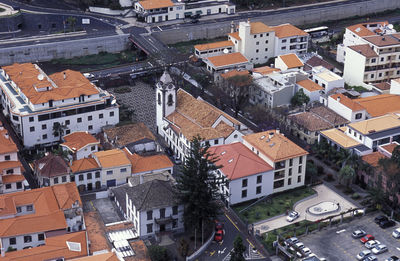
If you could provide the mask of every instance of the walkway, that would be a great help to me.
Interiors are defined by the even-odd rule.
[[[346,199],[325,185],[323,184],[313,188],[317,192],[317,196],[312,197],[308,199],[295,204],[294,210],[300,213],[300,217],[295,222],[299,222],[303,220],[314,221],[330,216],[333,213],[327,213],[329,214],[315,216],[306,212],[308,208],[317,204],[325,201],[329,201],[340,205],[340,210],[347,210],[351,208],[357,208],[357,206]],[[292,224],[286,220],[286,215],[270,219],[263,222],[256,223],[254,227],[255,231],[259,230],[258,231],[262,234],[269,231]]]

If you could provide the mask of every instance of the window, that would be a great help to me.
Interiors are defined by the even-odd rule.
[[[105,173],[108,175],[112,175],[113,174],[113,170],[109,170]]]
[[[173,206],[172,210],[172,214],[175,215],[179,214],[178,213],[178,206]]]
[[[11,189],[12,188],[11,184],[6,184],[5,187],[7,189]]]
[[[286,48],[286,46],[282,47],[281,46],[281,50],[285,50]]]
[[[215,145],[218,145],[219,141],[218,139],[215,139],[214,142]]]
[[[9,238],[9,244],[12,245],[16,245],[16,239],[14,236],[13,238]]]
[[[362,113],[358,113],[355,115],[355,119],[361,119],[362,117]]]
[[[288,185],[291,185],[291,178],[289,178],[288,181]]]
[[[257,38],[257,35],[254,35],[254,38]]]
[[[71,130],[67,129],[66,131],[66,135],[69,134],[70,134]]]
[[[259,45],[259,42],[257,40],[256,45]]]
[[[298,176],[298,178],[297,182],[300,183],[301,183],[301,176]]]
[[[303,159],[302,155],[300,158],[299,156],[299,164],[302,164],[303,160]]]
[[[146,225],[147,229],[147,233],[152,233],[153,231],[153,224],[148,224]]]
[[[80,118],[77,118],[77,122],[80,123],[82,122],[82,118],[78,117]]]
[[[298,169],[298,173],[301,173],[302,171],[302,166],[299,166]]]
[[[69,125],[70,124],[70,120],[66,120],[65,123],[65,125]]]
[[[262,188],[263,187],[259,186],[257,187],[256,188],[256,194],[260,194],[262,190]]]
[[[289,162],[289,166],[292,166],[293,164],[293,159],[290,159]]]
[[[287,41],[288,40],[284,39],[283,38],[282,43],[286,43]]]
[[[120,169],[121,174],[122,173],[124,173],[128,170],[125,168],[124,168]]]
[[[177,227],[178,219],[173,219],[172,226],[172,228],[176,228]]]
[[[382,73],[380,73],[379,72],[378,77],[382,77]]]
[[[54,180],[54,184],[58,184],[58,177],[55,177]]]
[[[42,139],[44,140],[47,139],[47,134],[43,134],[45,135],[42,135]]]
[[[268,51],[268,48],[265,48],[265,51]]]
[[[5,155],[4,158],[5,161],[9,161],[11,159],[10,155]]]
[[[97,148],[95,146],[91,146],[91,151],[93,151]]]
[[[26,207],[27,211],[30,211],[28,212],[33,211],[33,205],[27,205]]]
[[[30,127],[30,132],[34,132],[35,131],[35,127],[31,126],[33,127]]]
[[[91,115],[89,116],[88,117],[88,121],[91,121],[93,117]]]
[[[263,183],[262,182],[262,175],[258,175],[260,176],[257,176],[257,184]]]
[[[93,130],[93,125],[89,125],[88,128],[88,130]]]
[[[247,190],[242,190],[241,198],[242,196],[242,198],[246,198],[247,196]]]
[[[34,117],[29,117],[29,122],[34,122]]]
[[[374,78],[374,74],[371,74],[371,78]]]
[[[43,241],[45,238],[43,232],[42,234],[38,234],[38,239],[39,241]]]
[[[99,119],[101,119],[105,116],[102,114],[103,113],[99,114]]]
[[[16,207],[17,214],[18,212],[19,214],[22,210],[21,207]]]
[[[154,213],[151,211],[147,211],[147,220],[152,220],[153,218],[152,214]]]
[[[22,187],[22,182],[17,182],[16,185],[17,189],[21,189]]]
[[[48,129],[47,128],[46,124],[42,124],[42,130]]]
[[[83,181],[84,179],[84,175],[82,174],[80,175],[79,176],[79,181]]]
[[[259,49],[256,49],[256,53],[260,52],[259,51]]]
[[[384,61],[384,57],[381,57],[380,60],[382,63]]]
[[[100,178],[100,172],[96,172],[95,174],[95,178]]]
[[[62,179],[62,183],[68,182],[67,181],[67,176],[63,176]]]
[[[114,116],[114,112],[113,111],[109,113],[109,116],[112,117]]]
[[[165,208],[162,208],[158,211],[160,211],[160,218],[165,218]]]
[[[266,40],[265,43],[268,44],[268,40]]]
[[[87,178],[88,180],[92,179],[92,173],[87,173]]]
[[[12,169],[10,169],[6,171],[6,174],[13,174],[14,172],[14,170]]]
[[[292,174],[292,168],[289,168],[289,170],[288,175],[291,176]]]
[[[242,187],[247,187],[248,183],[248,180],[247,179],[243,179],[242,182]]]

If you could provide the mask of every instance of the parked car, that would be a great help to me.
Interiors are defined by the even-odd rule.
[[[385,216],[383,215],[382,215],[375,217],[375,219],[374,220],[376,224],[380,224],[382,221],[387,220],[389,219]]]
[[[367,257],[362,260],[363,261],[377,261],[378,259],[376,256],[372,255],[371,255]]]
[[[293,252],[298,251],[305,247],[303,243],[302,242],[298,242],[293,244],[292,245],[289,249]]]
[[[376,239],[374,238],[375,237],[369,234],[367,234],[367,235],[361,238],[360,241],[364,244],[369,241],[372,240]]]
[[[371,250],[364,250],[360,252],[356,257],[358,260],[362,260],[372,254]]]
[[[377,245],[381,244],[380,241],[376,240],[371,240],[365,243],[365,247],[368,249],[372,249],[373,248]]]
[[[286,242],[290,245],[300,242],[299,241],[297,237],[292,237],[286,240]]]
[[[379,225],[381,228],[385,228],[392,227],[396,225],[395,221],[391,220],[385,220],[381,222],[380,221]]]
[[[218,221],[217,219],[215,222],[215,231],[222,230],[224,229],[224,224],[223,223]]]
[[[192,23],[194,24],[199,22],[199,20],[197,19],[192,19],[191,22]]]
[[[397,239],[400,238],[400,228],[396,228],[392,233],[392,236]]]
[[[360,238],[366,235],[366,232],[363,230],[356,230],[352,232],[352,237],[355,238]]]
[[[95,77],[94,74],[90,73],[83,73],[84,77],[88,78],[86,79],[91,79]]]
[[[305,247],[300,250],[300,251],[304,257],[306,257],[311,254],[311,250],[307,247]]]
[[[392,256],[386,259],[384,260],[387,261],[396,261],[400,260],[397,256]]]
[[[224,235],[224,231],[222,229],[217,231],[216,230],[214,237],[214,241],[218,242],[222,242],[223,240]]]
[[[298,219],[300,215],[299,213],[295,211],[291,211],[288,215],[286,219],[287,219],[288,222],[291,222],[297,219],[297,217]]]
[[[384,252],[388,251],[388,249],[386,245],[381,244],[376,246],[372,249],[372,252],[375,254],[380,254]]]

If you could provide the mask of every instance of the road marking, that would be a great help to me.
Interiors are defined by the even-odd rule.
[[[400,248],[399,247],[395,248],[400,251]]]
[[[162,33],[163,30],[159,27],[161,26],[157,26],[157,27]]]
[[[210,251],[210,256],[213,256],[214,255],[216,251],[215,250],[211,252]]]
[[[96,210],[96,209],[93,204],[91,200],[90,203],[92,207],[94,210],[95,212]]]
[[[338,234],[339,234],[346,231],[346,229],[343,229],[335,232]]]
[[[240,233],[240,229],[238,227],[226,213],[225,215],[228,219],[234,226]]]
[[[252,248],[254,248],[254,245],[250,242],[248,238],[246,239],[248,243],[249,243]]]

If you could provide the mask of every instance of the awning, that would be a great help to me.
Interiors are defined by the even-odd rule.
[[[198,10],[197,9],[196,14],[202,14],[202,10]]]
[[[192,12],[185,12],[184,15],[187,16],[191,16],[192,14]]]

